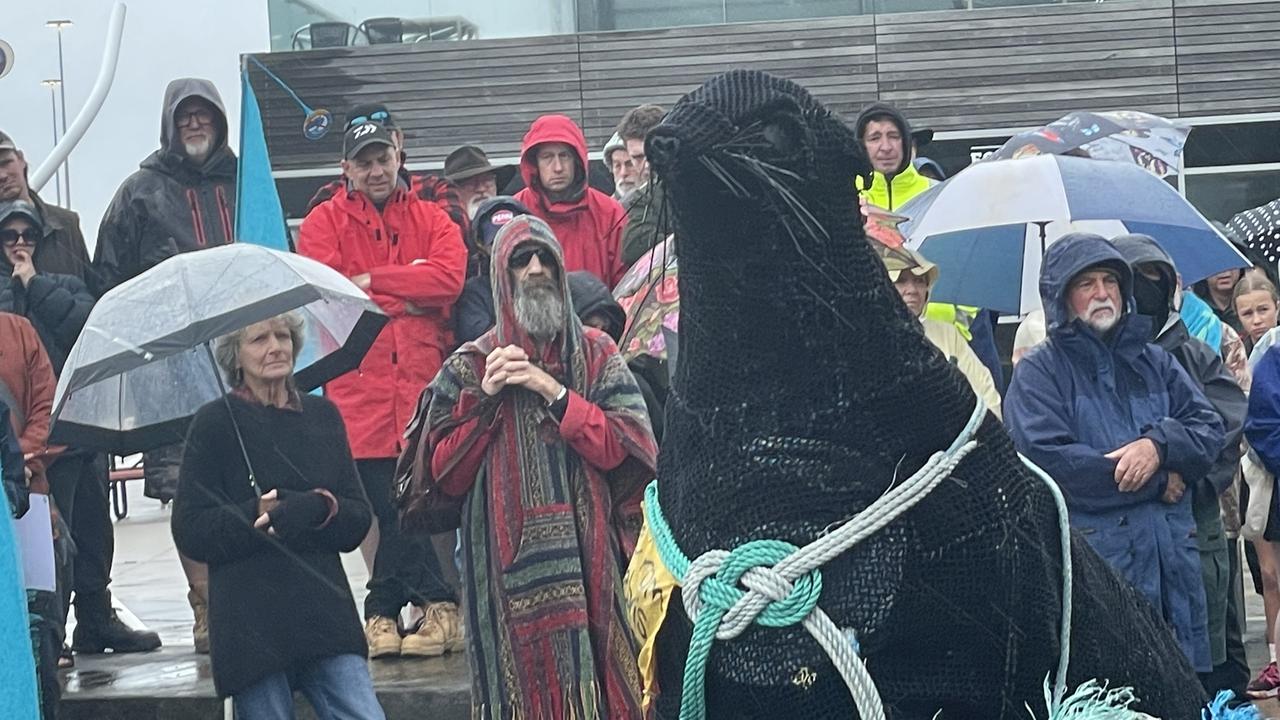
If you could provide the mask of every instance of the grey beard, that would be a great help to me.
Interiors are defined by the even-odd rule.
[[[564,319],[564,302],[560,295],[556,286],[539,284],[529,287],[527,281],[516,286],[514,301],[515,316],[518,323],[530,336],[539,341],[548,341],[563,329]]]

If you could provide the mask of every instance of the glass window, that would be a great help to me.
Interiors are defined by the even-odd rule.
[[[1195,126],[1189,135],[1185,149],[1185,167],[1199,167],[1280,162],[1280,121]]]
[[[1230,172],[1206,174],[1186,174],[1184,180],[1187,199],[1204,215],[1210,219],[1226,222],[1237,213],[1262,205],[1280,196],[1280,165],[1272,169],[1244,172]]]

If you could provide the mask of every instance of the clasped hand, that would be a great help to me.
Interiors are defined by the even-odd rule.
[[[509,345],[494,350],[487,356],[485,373],[481,383],[482,390],[489,396],[495,396],[507,386],[520,386],[538,394],[548,403],[553,401],[559,394],[562,387],[558,381],[545,371],[530,362],[526,353],[519,346]]]
[[[1120,492],[1134,492],[1140,489],[1146,484],[1159,468],[1160,464],[1159,450],[1153,441],[1148,438],[1140,438],[1105,455],[1106,458],[1117,461],[1114,476]]]

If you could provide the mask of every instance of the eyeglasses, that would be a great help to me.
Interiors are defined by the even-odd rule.
[[[556,262],[555,255],[550,248],[536,246],[532,246],[517,249],[510,257],[508,265],[510,270],[517,270],[522,269],[530,263],[534,256],[538,257],[539,263],[543,266],[555,267]]]
[[[348,120],[345,128],[349,130],[353,127],[370,122],[384,123],[391,118],[389,111],[384,110],[380,110],[368,114],[354,117]]]
[[[27,245],[34,246],[39,239],[39,234],[35,228],[28,228],[23,230],[9,229],[0,230],[0,244],[7,248],[15,247],[20,240],[25,240]]]
[[[212,111],[202,108],[178,113],[175,116],[176,124],[180,127],[184,127],[194,123],[195,125],[200,126],[211,124],[214,118]]]

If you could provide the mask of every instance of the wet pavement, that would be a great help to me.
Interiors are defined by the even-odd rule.
[[[191,612],[186,597],[186,584],[168,528],[169,511],[157,502],[141,497],[140,482],[130,487],[132,501],[128,517],[116,522],[116,553],[112,589],[126,622],[141,617],[147,626],[159,633],[165,646],[160,651],[138,655],[77,656],[76,667],[63,673],[65,691],[61,715],[62,720],[219,720],[232,717],[214,693],[208,657],[194,654],[191,633]],[[389,720],[430,718],[434,720],[469,718],[469,680],[465,655],[458,654],[436,659],[395,659],[370,662],[375,688]],[[1247,588],[1248,628],[1245,639],[1251,666],[1259,670],[1267,661],[1267,651],[1261,598]],[[358,605],[364,601],[367,572],[358,551],[342,558]],[[1266,717],[1280,717],[1280,704],[1273,701],[1260,705]],[[304,720],[315,718],[300,698],[298,716]]]
[[[140,482],[131,486],[129,516],[115,523],[116,553],[111,589],[123,619],[134,625],[136,617],[161,636],[164,647],[156,652],[131,655],[76,656],[76,668],[63,671],[64,695],[60,720],[222,720],[230,715],[215,695],[208,657],[195,654],[191,632],[192,614],[186,598],[186,583],[169,531],[169,510],[153,500],[141,497]],[[389,720],[430,718],[437,720],[469,718],[469,677],[465,655],[458,654],[434,659],[395,659],[370,662],[375,688]],[[343,557],[355,600],[360,607],[366,592],[367,571],[358,551]],[[304,700],[298,699],[298,717],[307,720],[315,718]]]

